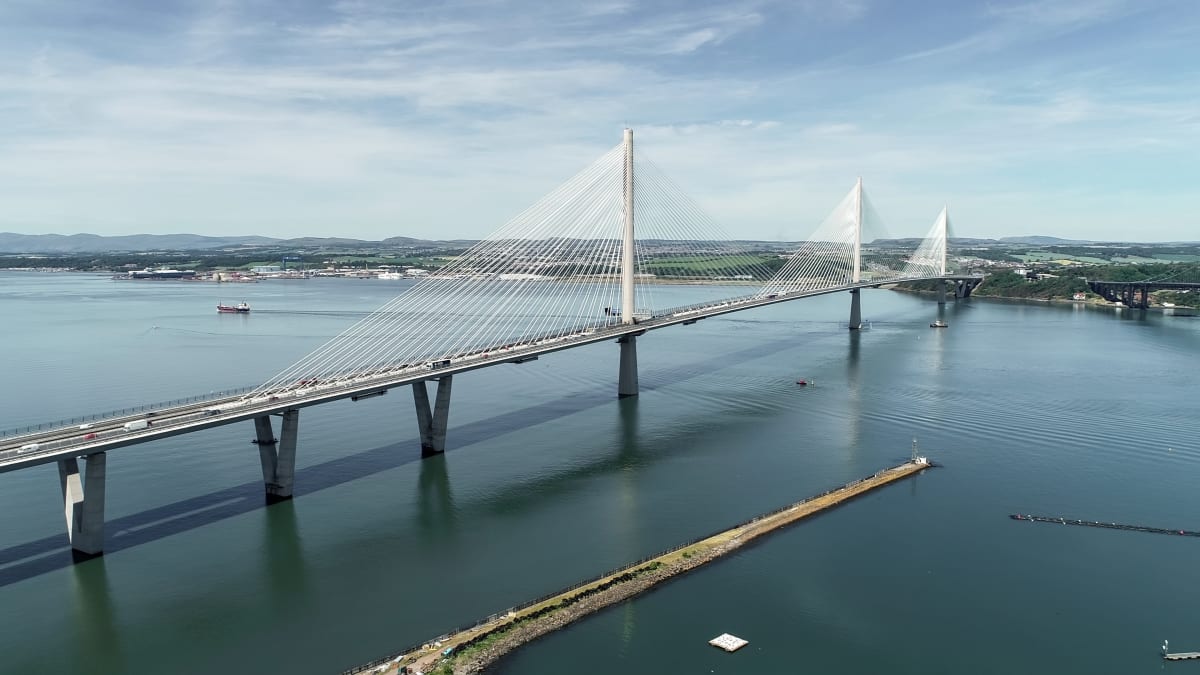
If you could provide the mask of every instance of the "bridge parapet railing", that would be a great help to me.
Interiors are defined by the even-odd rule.
[[[754,300],[763,299],[756,295],[746,295],[717,300],[714,300],[688,305],[669,308],[655,312],[655,318],[666,318],[678,315],[687,312],[691,312],[718,307],[724,305],[747,302]]]
[[[9,438],[37,432],[65,428],[96,421],[122,417],[147,412],[162,410],[188,404],[221,399],[246,393],[256,388],[247,386],[234,389],[226,390],[137,406],[46,422],[0,431],[0,438]]]
[[[147,404],[134,406],[97,413],[32,424],[0,431],[0,439],[7,439],[35,433],[69,428],[97,421],[116,419],[203,402],[222,400],[254,393],[260,393],[265,396],[270,395],[271,391],[263,391],[261,386],[242,387]],[[620,325],[613,319],[607,324],[598,324],[591,322],[581,322],[527,337],[519,343],[524,346],[548,340],[560,339],[573,334],[591,334]],[[468,354],[479,354],[497,349],[495,345],[480,345],[455,354],[459,358]],[[355,382],[346,382],[328,391],[354,388]],[[430,361],[442,358],[447,355],[430,355],[424,361]]]

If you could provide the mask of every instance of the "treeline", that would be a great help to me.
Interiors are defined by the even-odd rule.
[[[1094,246],[1051,246],[1028,250],[1032,252],[1041,251],[1065,257],[1087,257],[1105,259],[1136,257],[1145,258],[1153,258],[1169,255],[1187,256],[1200,254],[1200,247],[1193,245],[1171,246],[1150,246],[1133,244],[1126,247]]]
[[[1168,281],[1184,283],[1200,283],[1200,263],[1189,262],[1187,263],[1144,263],[1088,267],[1071,270],[1076,274],[1094,280],[1130,282],[1150,280],[1157,281]]]
[[[284,256],[261,251],[240,253],[224,252],[194,252],[146,253],[73,254],[50,256],[27,256],[19,255],[0,257],[0,268],[50,268],[92,272],[123,272],[128,269],[135,269],[168,267],[206,272],[216,270],[247,269],[255,265],[272,264],[283,265]],[[290,253],[286,255],[286,267],[322,268],[331,260],[340,265],[353,266],[367,264],[414,265],[424,267],[437,267],[445,264],[445,260],[430,256],[389,256],[385,254],[355,255],[319,253]],[[457,250],[449,250],[438,255],[452,256],[462,252]]]
[[[1071,298],[1075,293],[1086,292],[1088,288],[1086,281],[1079,277],[1045,277],[1034,280],[1010,271],[1001,271],[987,276],[973,293],[980,296],[1038,299],[1050,299]]]
[[[994,271],[987,275],[973,293],[980,296],[1039,299],[1069,299],[1076,293],[1088,293],[1087,280],[1126,282],[1149,281],[1169,281],[1183,283],[1200,283],[1200,263],[1146,263],[1142,264],[1084,266],[1058,271],[1058,275],[1038,274],[1036,279],[1006,269]],[[936,291],[938,282],[933,280],[904,284],[900,287],[908,290],[930,292]],[[1181,303],[1189,299],[1189,294],[1181,294],[1169,291],[1156,291],[1155,295],[1162,301]]]

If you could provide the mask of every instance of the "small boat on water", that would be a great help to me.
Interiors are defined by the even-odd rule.
[[[235,306],[227,305],[220,303],[217,306],[218,313],[250,313],[250,306],[244,301]]]
[[[944,328],[949,326],[946,322],[939,319],[934,321],[935,322],[930,323],[930,327],[937,328]]]

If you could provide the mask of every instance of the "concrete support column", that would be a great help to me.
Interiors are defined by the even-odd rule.
[[[281,433],[277,456],[275,479],[274,487],[268,485],[268,496],[278,500],[291,499],[293,495],[295,460],[298,436],[299,409],[291,409],[284,412],[282,416]]]
[[[859,330],[862,324],[860,294],[860,289],[854,289],[850,291],[852,298],[849,327],[850,330]]]
[[[937,304],[942,305],[946,305],[946,289],[947,281],[943,280],[938,280],[937,284]]]
[[[91,557],[103,554],[106,463],[106,453],[101,452],[84,457],[86,470],[82,477],[77,458],[58,460],[61,487],[64,500],[64,513],[70,542],[74,553],[79,557]]]
[[[291,499],[293,495],[296,450],[298,437],[299,410],[292,409],[282,413],[281,433],[279,439],[274,438],[270,416],[255,417],[256,437],[255,442],[259,447],[266,497],[268,503]]]
[[[637,396],[639,392],[636,341],[636,335],[627,335],[617,339],[620,346],[620,362],[618,392],[619,398]]]
[[[269,486],[275,483],[277,460],[277,439],[275,438],[270,417],[265,415],[254,419],[257,439],[253,442],[258,445],[264,483],[269,495]]]
[[[434,405],[431,410],[426,381],[414,382],[412,385],[422,449],[422,458],[444,453],[452,386],[452,375],[437,378],[438,386]]]

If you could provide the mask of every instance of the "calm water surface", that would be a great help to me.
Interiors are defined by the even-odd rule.
[[[1158,645],[1200,650],[1200,539],[1011,522],[1014,511],[1200,530],[1196,373],[1200,320],[1088,309],[972,301],[946,307],[947,330],[927,327],[939,310],[930,300],[873,290],[862,297],[872,330],[847,335],[848,296],[814,298],[650,333],[638,342],[643,394],[616,401],[617,347],[601,344],[456,377],[447,456],[420,461],[411,396],[405,393],[303,409],[295,501],[264,508],[258,459],[249,422],[112,452],[108,461],[107,555],[81,565],[69,564],[56,469],[51,466],[0,475],[0,673],[276,672],[334,673],[589,576],[903,460],[912,438],[946,467],[867,496],[526,647],[501,663],[501,673],[1135,673],[1161,672]],[[0,273],[0,311],[4,317],[0,427],[7,428],[262,382],[400,291],[406,281],[318,280],[235,285],[119,282],[89,275]],[[656,287],[656,306],[680,305],[733,290]],[[722,631],[747,638],[750,646],[729,655],[705,644]],[[218,316],[213,304],[245,300],[255,308],[250,316]]]

